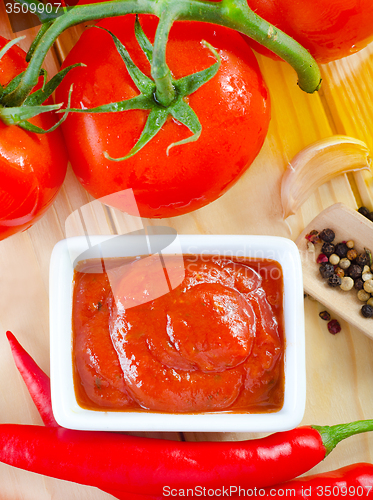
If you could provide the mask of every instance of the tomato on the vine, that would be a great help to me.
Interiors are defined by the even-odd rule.
[[[129,188],[133,189],[141,217],[169,217],[184,214],[202,207],[216,199],[228,190],[246,170],[260,151],[266,135],[270,118],[270,104],[268,91],[253,53],[240,35],[223,27],[193,22],[177,22],[172,27],[167,46],[167,62],[174,77],[179,78],[207,68],[215,62],[213,54],[200,41],[205,40],[216,48],[222,60],[217,75],[188,97],[188,102],[198,117],[202,126],[202,133],[197,141],[167,149],[171,144],[189,137],[191,132],[170,116],[158,134],[135,155],[121,162],[114,162],[104,156],[105,152],[114,158],[121,158],[128,154],[139,138],[149,112],[145,110],[133,110],[114,113],[71,113],[63,125],[63,129],[73,170],[84,187],[96,198]],[[71,108],[89,108],[134,97],[138,92],[109,34],[101,29],[92,28],[85,31],[64,62],[64,66],[80,62],[87,66],[71,70],[57,90],[57,101],[66,103],[69,87],[73,84]],[[146,75],[150,76],[150,65],[135,38],[134,29],[135,15],[103,20],[97,25],[109,30],[121,40],[135,63]],[[139,18],[145,33],[153,43],[157,22],[155,17],[143,15]]]
[[[65,178],[68,160],[62,134],[59,130],[45,134],[38,134],[24,130],[16,125],[9,126],[0,121],[0,241],[18,232],[27,229],[38,220],[52,204]],[[13,45],[0,60],[0,84],[4,87],[26,68],[25,52]],[[52,113],[44,113],[30,120],[35,125],[46,130],[52,127],[56,121]],[[0,50],[9,41],[0,36]]]
[[[307,49],[319,63],[326,63],[349,55],[365,47],[373,38],[373,0],[368,0],[247,0],[250,8],[260,16],[277,27],[296,40]],[[255,49],[268,55],[271,53],[255,42],[250,42]]]

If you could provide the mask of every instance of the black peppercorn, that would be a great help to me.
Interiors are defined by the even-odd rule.
[[[335,236],[335,235],[334,231],[329,228],[322,230],[321,233],[319,235],[320,239],[324,241],[325,242],[330,243],[334,240]]]
[[[360,267],[364,267],[364,266],[369,264],[369,257],[367,253],[362,253],[358,255],[355,260],[356,264],[360,266]]]
[[[321,265],[319,269],[321,276],[325,279],[329,278],[330,277],[334,274],[334,267],[332,264],[326,263],[322,265]]]
[[[363,206],[358,209],[358,211],[359,213],[366,217],[369,217],[370,212],[369,209]]]
[[[361,278],[362,274],[362,269],[359,265],[355,264],[353,264],[349,267],[348,272],[350,277],[355,280],[358,278]]]
[[[349,249],[345,243],[338,243],[335,247],[335,254],[336,254],[341,258],[345,258],[347,255],[347,251],[348,253]]]
[[[342,281],[341,282],[341,278],[336,274],[334,274],[328,278],[328,282],[329,286],[334,287],[340,286]]]
[[[360,278],[358,278],[354,280],[354,288],[358,290],[362,290],[364,286],[364,281]]]
[[[328,257],[329,257],[333,254],[335,250],[335,246],[331,243],[324,243],[322,247],[321,252]]]
[[[363,316],[367,318],[369,318],[373,316],[373,307],[367,304],[366,304],[362,306],[361,311]]]
[[[329,313],[327,311],[323,311],[319,313],[320,318],[326,321],[330,321],[331,317]]]

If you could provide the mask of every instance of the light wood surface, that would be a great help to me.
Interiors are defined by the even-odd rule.
[[[259,56],[259,62],[270,90],[272,101],[272,119],[269,132],[261,153],[249,170],[231,190],[219,200],[194,213],[173,219],[158,221],[142,221],[144,225],[169,225],[182,234],[271,234],[296,239],[308,223],[324,209],[339,201],[354,209],[363,202],[373,211],[373,179],[366,173],[341,176],[323,186],[308,199],[297,213],[284,223],[280,198],[280,180],[289,160],[302,148],[319,139],[337,133],[353,136],[365,141],[373,151],[373,44],[359,53],[322,67],[323,87],[318,94],[309,96],[298,89],[294,71],[285,64]],[[0,371],[3,382],[0,388],[0,422],[42,424],[12,360],[4,331],[11,330],[44,370],[49,374],[48,283],[48,270],[50,255],[54,245],[65,236],[65,221],[72,212],[91,200],[70,171],[55,203],[42,220],[28,231],[0,243]],[[307,402],[304,423],[323,425],[373,417],[373,341],[342,319],[342,333],[331,336],[318,314],[325,306],[305,298],[307,366]],[[0,500],[105,500],[113,497],[95,489],[36,475],[0,464]],[[321,472],[359,461],[373,461],[373,434],[352,437],[339,445],[330,456],[311,472]],[[51,75],[76,41],[82,28],[77,27],[63,34],[46,62]],[[186,433],[185,440],[232,440],[255,437],[253,434],[198,434]],[[0,7],[0,34],[12,38],[3,3]],[[114,219],[109,229],[114,231],[133,222]],[[97,232],[105,232],[105,222],[93,215],[92,224],[97,226]],[[35,31],[31,29],[22,45],[26,49]],[[180,435],[161,435],[161,437],[178,439]]]

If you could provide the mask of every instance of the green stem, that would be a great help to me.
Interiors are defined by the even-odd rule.
[[[37,83],[41,67],[47,52],[58,36],[67,28],[86,21],[124,15],[130,13],[148,13],[157,15],[162,18],[155,42],[155,54],[152,66],[152,75],[156,79],[157,95],[161,102],[170,102],[175,94],[171,86],[171,80],[165,57],[167,36],[173,20],[202,21],[225,26],[231,28],[247,35],[271,50],[293,66],[298,75],[299,85],[302,90],[311,93],[319,89],[320,83],[320,74],[317,64],[308,52],[300,45],[291,38],[265,21],[249,9],[246,0],[223,0],[217,3],[201,0],[115,0],[106,2],[73,7],[64,14],[57,18],[44,34],[39,42],[17,89],[5,97],[2,104],[8,106],[20,106]]]
[[[373,420],[362,420],[344,424],[340,424],[332,426],[313,426],[313,428],[319,432],[321,436],[324,445],[326,449],[326,456],[333,450],[338,443],[348,437],[361,433],[367,432],[373,430]]]
[[[53,21],[49,21],[42,24],[42,25],[40,29],[32,43],[27,53],[26,57],[26,61],[29,62],[36,48],[44,34],[50,27],[53,23]]]
[[[308,93],[312,93],[318,90],[320,86],[321,80],[320,72],[317,63],[306,49],[293,39],[254,13],[248,6],[246,0],[223,0],[219,3],[210,3],[208,5],[198,0],[188,1],[189,6],[188,11],[183,15],[179,15],[178,19],[183,20],[191,20],[198,15],[200,21],[218,24],[231,28],[244,34],[258,42],[276,54],[291,65],[297,71],[299,88]],[[218,4],[218,9],[214,8]],[[201,4],[204,4],[203,9]]]
[[[20,106],[31,92],[38,81],[40,71],[46,55],[49,50],[59,35],[67,29],[80,23],[103,18],[120,16],[130,13],[154,13],[155,0],[114,0],[114,1],[76,6],[68,10],[68,12],[58,17],[44,34],[37,46],[18,87],[13,92],[8,94],[3,101],[2,104],[8,107],[15,107]]]
[[[168,3],[165,3],[163,11],[160,16],[160,20],[157,28],[153,52],[151,71],[156,87],[156,92],[155,97],[159,103],[166,107],[170,105],[175,100],[176,94],[172,81],[172,76],[166,62],[166,50],[168,35],[174,21],[177,17],[177,13],[172,8],[172,2]]]

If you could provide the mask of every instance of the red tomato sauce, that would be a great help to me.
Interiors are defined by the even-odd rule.
[[[279,411],[284,404],[284,359],[283,278],[280,264],[270,260],[233,259],[217,256],[184,255],[185,276],[180,285],[167,293],[146,302],[146,297],[165,280],[159,273],[149,270],[149,259],[129,260],[110,259],[103,271],[99,259],[81,262],[75,272],[73,296],[73,357],[75,393],[79,405],[84,408],[109,411],[137,410],[186,413],[224,411],[261,413]]]

